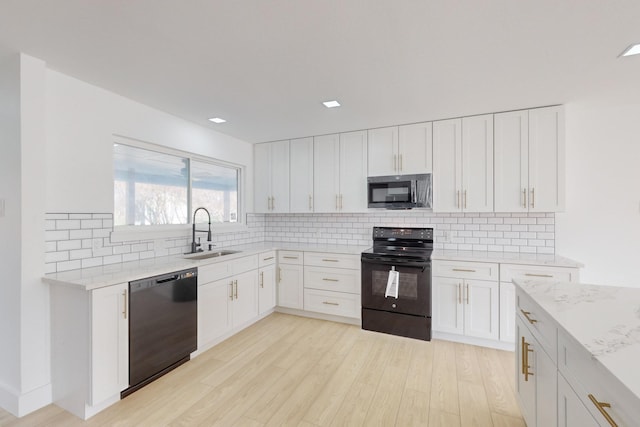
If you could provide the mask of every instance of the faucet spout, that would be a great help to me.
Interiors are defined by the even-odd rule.
[[[211,242],[212,233],[211,232],[211,219],[209,211],[203,207],[199,207],[194,211],[192,223],[192,234],[191,253],[202,252],[203,250],[200,243],[196,243],[196,232],[207,232],[207,241]],[[195,218],[196,220],[196,215],[200,210],[204,210],[208,216],[208,230],[197,230],[196,225]],[[209,249],[211,249],[211,245],[209,242]]]

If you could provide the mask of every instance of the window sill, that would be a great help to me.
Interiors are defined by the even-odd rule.
[[[192,225],[166,225],[162,226],[119,226],[115,227],[110,236],[111,242],[120,242],[177,238],[190,238],[192,231]],[[230,233],[245,232],[250,229],[245,223],[230,223],[226,224],[211,224],[212,235],[217,235]],[[199,230],[206,229],[207,224],[196,224]]]

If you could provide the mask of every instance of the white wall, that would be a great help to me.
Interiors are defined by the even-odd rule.
[[[640,287],[638,268],[640,257],[640,100],[624,101],[630,97],[608,98],[566,104],[567,178],[567,194],[566,213],[556,214],[556,253],[581,261],[585,266],[581,273],[581,282]]]
[[[0,199],[4,199],[6,212],[4,217],[0,217],[0,270],[2,277],[0,284],[0,349],[0,406],[7,408],[13,413],[17,412],[16,396],[20,389],[20,351],[20,329],[19,325],[20,301],[20,269],[15,267],[20,264],[20,253],[21,249],[20,232],[21,217],[20,204],[21,199],[20,190],[20,93],[19,89],[20,75],[20,67],[19,54],[3,59],[0,65]]]
[[[252,190],[253,153],[251,144],[157,110],[55,71],[47,70],[47,149],[46,206],[47,212],[84,213],[113,212],[112,143],[114,134],[187,151],[246,166],[248,172],[245,178],[246,189],[245,194],[250,195]],[[246,207],[251,210],[252,196],[245,199]]]

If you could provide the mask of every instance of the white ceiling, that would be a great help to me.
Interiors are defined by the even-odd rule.
[[[616,58],[626,46],[640,41],[640,0],[597,0],[369,0],[186,0],[0,0],[0,46],[44,59],[49,67],[151,106],[250,142],[275,140],[577,101],[590,97],[628,95],[640,100],[640,57]],[[338,99],[344,107],[327,110],[320,101]],[[229,120],[219,126],[206,121],[215,115]]]

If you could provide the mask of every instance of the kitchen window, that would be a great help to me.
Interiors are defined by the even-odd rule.
[[[193,210],[204,206],[211,214],[211,221],[220,225],[239,222],[239,195],[241,167],[202,157],[159,147],[135,144],[129,145],[118,142],[113,144],[114,172],[114,226],[129,230],[143,226],[152,226],[144,228],[185,228],[178,226],[191,224]],[[197,222],[206,221],[206,216],[196,218]]]

